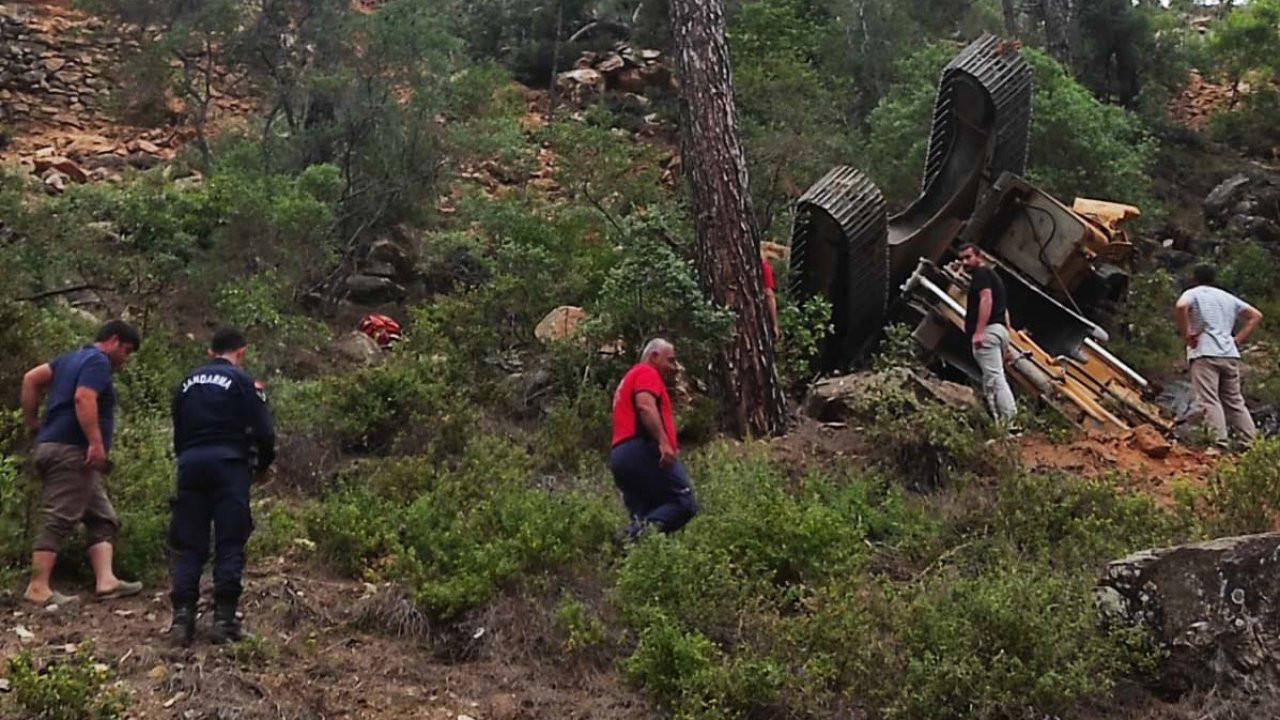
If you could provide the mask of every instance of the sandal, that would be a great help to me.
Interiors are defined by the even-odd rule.
[[[43,601],[36,601],[23,597],[25,603],[47,609],[53,607],[58,607],[77,604],[81,601],[78,595],[65,595],[56,591],[52,591],[51,595]]]
[[[133,581],[121,581],[115,588],[109,591],[96,593],[96,599],[101,601],[117,599],[132,596],[137,594],[142,591],[143,586],[141,582]]]

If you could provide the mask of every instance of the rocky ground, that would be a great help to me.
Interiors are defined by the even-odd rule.
[[[347,718],[355,719],[512,720],[519,718],[646,718],[658,716],[642,698],[619,684],[617,672],[588,662],[558,663],[556,650],[538,630],[549,625],[549,618],[529,617],[529,609],[512,605],[496,607],[445,634],[434,633],[388,588],[330,578],[296,559],[277,558],[257,564],[249,573],[244,604],[246,626],[260,638],[228,649],[207,644],[208,612],[203,613],[198,644],[187,650],[171,647],[164,634],[170,618],[162,587],[149,586],[140,597],[48,612],[9,600],[0,604],[0,657],[12,657],[23,649],[43,658],[67,655],[81,642],[92,641],[94,655],[114,668],[130,695],[129,718],[180,718],[184,720],[275,720]],[[0,717],[19,717],[11,693],[0,694]]]

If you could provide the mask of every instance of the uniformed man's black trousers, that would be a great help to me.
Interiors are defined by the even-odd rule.
[[[253,529],[249,501],[252,474],[247,459],[223,460],[196,460],[179,463],[176,498],[172,501],[172,515],[169,534],[171,546],[171,600],[175,606],[194,604],[199,600],[199,582],[203,567],[210,555],[210,527],[214,532],[214,600],[218,605],[238,603],[242,589],[241,581],[245,563],[245,545]]]

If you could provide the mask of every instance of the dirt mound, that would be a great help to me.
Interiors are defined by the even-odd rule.
[[[394,626],[369,631],[365,607],[382,589],[366,584],[283,572],[284,563],[275,559],[251,572],[244,601],[248,628],[263,639],[231,648],[214,648],[207,641],[208,612],[201,613],[199,640],[189,651],[171,647],[164,636],[170,613],[162,588],[151,588],[144,596],[111,603],[87,603],[78,610],[51,613],[11,604],[4,607],[5,624],[0,633],[0,655],[11,657],[25,648],[41,659],[67,653],[67,645],[93,640],[95,656],[110,665],[130,690],[130,717],[259,720],[287,718],[423,718],[433,720],[591,717],[611,720],[652,716],[649,706],[639,697],[618,686],[616,675],[586,665],[554,661],[551,653],[520,652],[521,633],[534,619],[479,617],[465,628],[469,651],[464,661],[441,659],[440,639],[393,636]],[[18,717],[12,695],[0,695],[0,717]],[[24,640],[15,630],[19,625],[34,636]]]
[[[1141,430],[1127,435],[1087,435],[1059,443],[1037,433],[1016,438],[1012,442],[1014,453],[1026,470],[1032,472],[1064,472],[1087,478],[1106,478],[1123,488],[1148,494],[1167,507],[1173,504],[1174,489],[1181,483],[1202,484],[1216,465],[1216,457],[1178,443],[1157,443]],[[876,452],[864,429],[842,422],[824,423],[804,418],[786,435],[772,440],[768,446],[771,457],[801,473],[809,469],[839,467],[870,461]]]
[[[1172,505],[1173,491],[1179,482],[1203,483],[1216,462],[1216,458],[1183,445],[1173,444],[1162,458],[1154,457],[1144,448],[1141,437],[1096,435],[1082,437],[1063,443],[1055,443],[1042,436],[1034,435],[1018,439],[1019,456],[1024,467],[1030,471],[1059,471],[1092,478],[1110,477],[1122,487],[1147,493],[1163,504]]]

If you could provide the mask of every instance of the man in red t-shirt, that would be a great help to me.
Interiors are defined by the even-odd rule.
[[[609,466],[631,519],[628,535],[635,538],[648,524],[656,525],[664,534],[680,529],[698,512],[687,473],[677,457],[677,439],[666,381],[674,377],[677,368],[673,344],[663,339],[654,339],[647,344],[638,363],[625,374],[614,394],[612,447]]]
[[[778,311],[775,293],[776,285],[772,268],[767,258],[762,257],[763,282],[765,299],[774,334],[775,340],[780,336],[780,327],[778,317]]]

